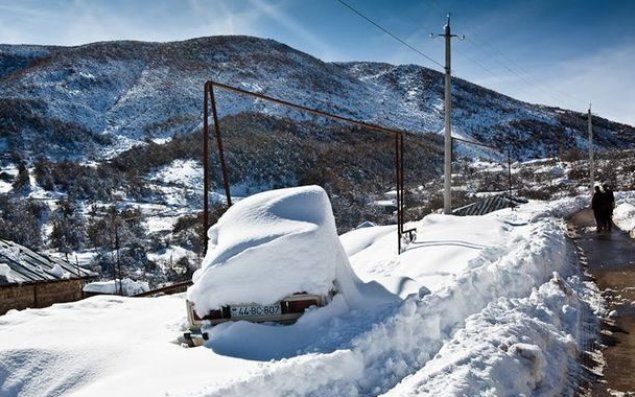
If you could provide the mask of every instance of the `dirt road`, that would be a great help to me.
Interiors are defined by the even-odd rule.
[[[612,396],[635,396],[635,241],[625,233],[614,227],[612,232],[597,233],[592,212],[589,208],[574,215],[569,221],[573,237],[583,260],[588,263],[588,268],[607,301],[608,309],[611,314],[604,325],[602,343],[607,346],[603,351],[605,362],[604,377],[597,380],[591,387],[590,394],[595,397]]]

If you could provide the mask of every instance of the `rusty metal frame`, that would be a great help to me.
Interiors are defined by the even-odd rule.
[[[209,166],[209,108],[211,104],[215,129],[215,135],[219,156],[219,160],[222,171],[224,187],[228,206],[232,206],[227,169],[225,161],[214,91],[214,87],[222,89],[242,95],[249,96],[268,101],[303,112],[343,122],[352,125],[383,133],[395,135],[395,166],[397,186],[397,224],[398,253],[401,254],[401,237],[404,232],[403,228],[404,218],[403,214],[404,174],[403,154],[404,150],[403,136],[405,131],[388,128],[377,125],[356,120],[300,105],[260,93],[252,92],[210,80],[205,83],[204,90],[203,152],[204,182],[204,198],[203,213],[205,252],[207,248],[208,242],[207,232],[209,225],[209,193],[211,176]]]

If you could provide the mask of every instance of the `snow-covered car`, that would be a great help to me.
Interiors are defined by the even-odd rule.
[[[193,276],[193,284],[187,291],[187,312],[190,330],[185,336],[190,345],[200,345],[206,338],[205,329],[223,322],[243,320],[254,322],[273,322],[285,324],[293,323],[310,307],[319,307],[327,305],[336,293],[342,293],[342,283],[345,289],[354,290],[355,279],[337,234],[329,200],[325,191],[317,185],[264,192],[243,199],[230,208],[208,232],[209,241],[208,252],[201,267]]]
[[[210,326],[229,321],[273,322],[288,324],[300,319],[312,307],[320,308],[337,299],[342,303],[337,307],[352,308],[399,299],[375,282],[364,283],[354,274],[337,232],[330,202],[327,193],[320,186],[306,186],[262,192],[238,201],[208,231],[208,251],[200,269],[195,272],[192,285],[187,290],[187,311],[190,330],[185,336],[190,345],[203,344]]]

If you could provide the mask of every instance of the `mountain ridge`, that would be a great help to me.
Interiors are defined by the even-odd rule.
[[[26,135],[37,141],[37,134],[31,133],[36,122],[20,123],[20,119],[30,114],[44,125],[58,124],[83,136],[90,136],[86,150],[74,145],[71,155],[88,160],[95,156],[107,158],[148,140],[163,140],[199,129],[201,123],[203,84],[210,79],[367,122],[417,132],[440,132],[443,127],[443,74],[417,65],[394,65],[371,62],[326,62],[274,40],[247,36],[211,36],[171,42],[115,41],[94,43],[71,47],[20,45],[0,45],[0,107],[14,107],[11,102],[19,101],[23,111],[3,114],[3,125],[13,125],[12,129],[3,131],[0,138],[17,140]],[[493,144],[503,153],[509,147],[517,159],[543,157],[564,149],[587,149],[585,115],[568,110],[526,103],[458,78],[453,78],[453,133],[460,137]],[[302,120],[307,117],[274,105],[218,92],[218,109],[221,117],[251,111]],[[635,128],[594,116],[598,148],[635,147]],[[38,152],[28,145],[22,150]]]

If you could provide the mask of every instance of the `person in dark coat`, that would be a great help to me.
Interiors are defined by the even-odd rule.
[[[605,200],[602,192],[601,191],[599,186],[595,186],[595,191],[593,195],[591,203],[591,207],[593,211],[596,222],[596,231],[601,232],[605,226],[604,215],[605,213],[604,208],[604,204]]]
[[[615,205],[615,201],[614,194],[612,190],[608,184],[603,184],[603,188],[605,211],[604,217],[605,227],[606,230],[611,231],[612,229],[612,220],[613,212]]]

